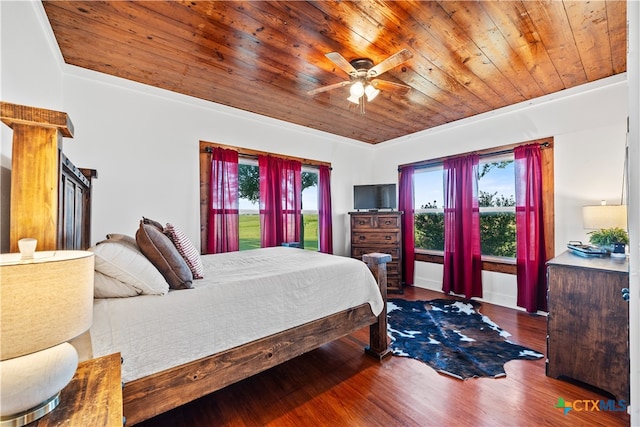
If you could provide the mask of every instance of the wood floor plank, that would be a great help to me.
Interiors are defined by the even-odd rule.
[[[145,427],[184,426],[197,427],[220,426],[441,426],[629,426],[629,415],[624,412],[579,410],[581,406],[565,415],[562,409],[554,407],[561,396],[566,402],[607,400],[611,398],[597,391],[545,376],[545,358],[536,361],[514,360],[505,364],[506,378],[479,378],[462,381],[439,374],[427,365],[412,359],[392,356],[380,363],[364,354],[363,349],[368,339],[368,328],[357,332],[283,364],[140,424]],[[480,311],[513,335],[509,340],[546,354],[546,318],[482,302]],[[402,297],[408,299],[424,299],[443,298],[443,294],[409,286]]]

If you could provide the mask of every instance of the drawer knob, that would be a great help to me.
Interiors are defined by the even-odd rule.
[[[391,240],[392,238],[392,237],[387,235],[386,237],[385,235],[385,240]]]
[[[360,235],[359,238],[360,240],[364,240],[367,238],[363,235]]]
[[[359,225],[363,225],[367,223],[366,222],[361,220],[360,222],[359,220]]]
[[[623,300],[628,302],[630,298],[630,292],[628,288],[623,288],[621,291],[622,296]]]

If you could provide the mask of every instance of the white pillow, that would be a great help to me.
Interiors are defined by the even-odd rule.
[[[94,298],[118,298],[138,296],[140,293],[137,289],[132,286],[97,271],[94,271]]]
[[[168,293],[169,285],[157,268],[137,249],[126,243],[116,240],[104,240],[88,250],[95,252],[95,270],[105,275],[118,280],[136,289],[138,293],[152,295],[164,295]]]

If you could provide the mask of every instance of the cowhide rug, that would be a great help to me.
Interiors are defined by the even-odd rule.
[[[388,334],[391,339],[391,348],[394,355],[414,358],[429,365],[439,372],[461,379],[476,377],[501,377],[506,375],[503,365],[509,360],[518,359],[536,360],[544,356],[527,348],[510,342],[505,338],[511,335],[502,329],[488,318],[475,310],[480,304],[470,301],[460,301],[441,299],[426,301],[408,301],[400,299],[389,299],[388,304]]]

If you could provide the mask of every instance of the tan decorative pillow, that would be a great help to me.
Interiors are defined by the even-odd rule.
[[[136,241],[141,251],[161,273],[168,283],[171,289],[187,289],[192,288],[193,276],[188,266],[170,239],[165,235],[154,225],[147,224],[141,219],[139,228],[136,234]]]
[[[98,271],[94,271],[94,298],[120,298],[137,296],[141,293],[136,288],[115,278],[108,276]]]
[[[179,229],[167,222],[164,232],[170,239],[191,270],[194,279],[202,279],[204,276],[204,270],[200,254],[189,238]]]
[[[117,242],[129,245],[129,246],[138,250],[139,250],[137,244],[137,243],[134,237],[128,235],[116,233],[110,233],[106,235],[107,239],[112,242]]]

